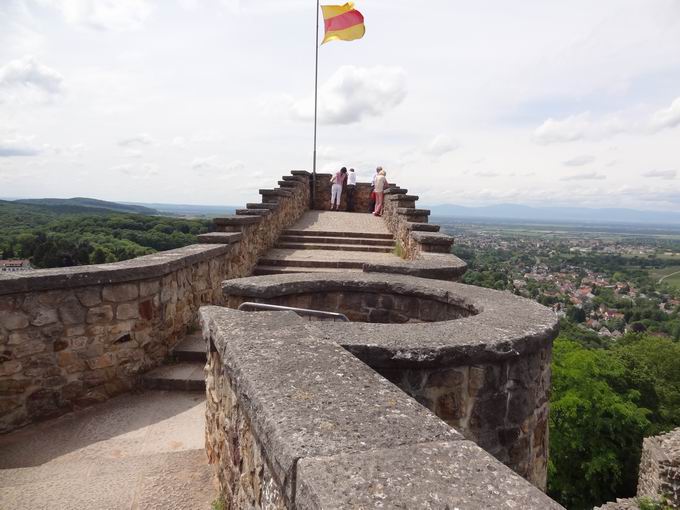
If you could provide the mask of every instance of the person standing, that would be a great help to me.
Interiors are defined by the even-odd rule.
[[[354,196],[356,188],[357,176],[354,169],[351,167],[347,176],[347,189],[346,187],[347,195],[347,212],[354,212]]]
[[[371,192],[369,206],[369,212],[374,212],[376,203],[375,192],[375,188],[376,180],[382,168],[381,166],[378,166],[374,175],[372,179],[371,186]]]
[[[340,171],[335,174],[331,179],[331,205],[330,210],[339,210],[343,186],[345,182],[347,175],[347,171],[346,167],[342,167]]]
[[[374,210],[373,214],[377,216],[381,216],[383,207],[384,196],[384,192],[388,185],[386,177],[386,172],[381,169],[377,176],[375,180],[375,184],[374,189],[376,200],[375,210]]]

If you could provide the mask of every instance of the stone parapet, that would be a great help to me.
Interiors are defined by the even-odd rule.
[[[384,205],[383,218],[401,248],[403,256],[406,260],[415,262],[417,266],[426,267],[434,263],[440,265],[439,271],[432,267],[433,273],[438,277],[443,279],[458,280],[464,273],[467,267],[464,261],[450,253],[454,241],[453,237],[439,232],[440,226],[428,223],[430,211],[426,209],[419,209],[415,206],[419,196],[407,194],[408,190],[400,188],[391,188],[386,191]],[[412,275],[404,267],[403,273]],[[443,255],[432,259],[433,254]],[[383,268],[371,268],[382,272]]]
[[[199,305],[223,303],[220,287],[222,280],[250,275],[259,258],[272,247],[283,230],[292,225],[309,206],[309,188],[303,185],[287,190],[262,191],[275,202],[254,205],[270,214],[236,215],[215,220],[218,231],[199,236],[199,244],[116,263],[0,274],[0,432],[103,400],[135,386],[138,375],[158,365],[189,329],[195,325]],[[307,183],[308,177],[302,173],[290,176]]]
[[[336,275],[332,274],[296,274],[254,277],[224,282],[226,306],[236,307],[245,300],[344,313],[355,322],[341,323],[318,322],[314,325],[328,341],[337,343],[427,407],[460,432],[539,487],[545,488],[548,452],[548,409],[552,339],[557,335],[557,320],[550,310],[534,302],[506,293],[450,282],[383,274]]]
[[[361,362],[317,327],[322,323],[310,323],[290,313],[248,313],[214,307],[201,308],[202,330],[208,344],[206,444],[210,461],[216,466],[222,494],[233,509],[250,508],[310,509],[323,508],[486,508],[560,509],[560,506]]]
[[[637,497],[648,497],[652,499],[658,499],[665,498],[673,508],[680,508],[680,428],[676,428],[669,433],[644,439],[640,467],[637,492]]]

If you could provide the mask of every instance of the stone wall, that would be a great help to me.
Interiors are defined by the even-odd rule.
[[[38,419],[50,417],[104,400],[134,386],[138,374],[159,364],[178,340],[195,321],[198,306],[222,302],[220,285],[226,274],[240,271],[231,259],[231,247],[223,245],[209,246],[194,245],[184,248],[147,256],[120,263],[15,274],[17,278],[0,280],[0,425],[1,433]]]
[[[643,449],[641,459],[637,493],[638,497],[648,497],[655,500],[665,498],[673,508],[680,508],[680,427],[668,433],[654,437],[645,438],[643,442]]]
[[[294,223],[309,206],[309,172],[294,171],[292,175],[283,177],[279,188],[260,191],[263,202],[237,212],[235,216],[215,220],[221,232],[198,236],[204,244],[154,254],[118,263],[0,274],[0,432],[5,432],[39,419],[55,416],[74,409],[102,401],[135,385],[140,374],[160,364],[189,328],[195,327],[197,310],[203,304],[223,304],[221,283],[226,279],[251,275],[259,257],[272,247],[282,231]]]
[[[406,508],[430,509],[461,508],[552,510],[560,506],[379,375],[326,336],[318,327],[288,312],[267,312],[249,313],[215,307],[201,308],[202,328],[210,353],[207,383],[206,446],[210,460],[216,465],[221,491],[231,509]]]
[[[360,275],[298,274],[239,279],[223,283],[227,306],[234,307],[247,300],[307,308],[338,310],[355,320],[366,321],[349,323],[315,322],[315,327],[325,339],[340,345],[378,373],[392,382],[461,433],[541,489],[546,487],[548,451],[548,422],[550,383],[551,344],[557,333],[557,320],[550,310],[536,303],[507,293],[449,282],[392,275]]]

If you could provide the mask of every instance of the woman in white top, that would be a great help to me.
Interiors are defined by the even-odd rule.
[[[386,177],[386,172],[382,169],[378,174],[375,180],[375,185],[374,189],[376,201],[375,209],[373,214],[377,216],[381,216],[382,212],[384,196],[384,190],[388,187],[388,183]]]

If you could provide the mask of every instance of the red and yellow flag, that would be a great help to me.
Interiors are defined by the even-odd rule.
[[[323,14],[325,26],[325,36],[322,44],[330,41],[339,40],[349,41],[362,38],[365,33],[365,28],[363,15],[355,9],[353,2],[349,2],[343,5],[331,5],[321,6]]]

